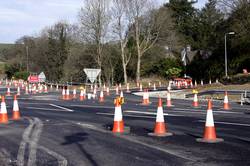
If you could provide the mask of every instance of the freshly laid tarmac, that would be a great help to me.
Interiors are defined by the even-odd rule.
[[[207,105],[206,101],[202,101],[199,108],[192,108],[192,100],[172,100],[173,107],[167,108],[165,98],[163,105],[165,120],[169,132],[173,133],[173,136],[167,137],[154,137],[148,136],[148,132],[152,132],[155,122],[157,106],[157,98],[150,98],[151,104],[148,106],[139,105],[142,101],[142,97],[128,93],[124,93],[125,102],[122,106],[123,114],[123,119],[126,126],[130,127],[130,133],[122,135],[114,135],[111,131],[113,123],[114,113],[114,105],[113,100],[115,96],[113,91],[110,97],[105,96],[105,103],[99,103],[98,99],[86,100],[82,101],[76,100],[65,101],[60,99],[62,93],[53,91],[46,94],[26,95],[22,94],[18,99],[20,112],[22,117],[21,121],[14,121],[10,120],[9,124],[0,124],[0,165],[19,165],[38,166],[42,165],[51,166],[57,165],[64,166],[68,165],[77,166],[118,166],[126,166],[130,165],[143,166],[163,165],[184,166],[190,165],[195,166],[207,165],[246,166],[250,165],[250,114],[246,114],[250,110],[250,106],[230,103],[232,110],[223,110],[223,103],[219,102],[213,102],[213,114],[218,138],[223,138],[224,142],[213,144],[209,144],[196,142],[196,138],[202,137],[205,123]],[[13,97],[7,97],[6,101],[9,118],[11,117],[12,111]],[[0,90],[2,95],[7,91],[3,86]],[[17,90],[12,88],[12,92]]]

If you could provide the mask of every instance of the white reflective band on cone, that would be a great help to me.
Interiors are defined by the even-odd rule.
[[[206,126],[209,127],[213,127],[214,125],[213,115],[212,110],[207,110],[206,121]]]
[[[156,122],[164,122],[164,118],[163,109],[162,107],[158,107],[157,110]]]
[[[18,101],[16,100],[14,100],[13,112],[14,111],[19,111]]]
[[[6,105],[5,102],[1,102],[1,111],[2,115],[3,113],[7,113]]]
[[[114,121],[122,121],[122,113],[121,106],[117,106],[119,107],[115,107],[115,112]]]

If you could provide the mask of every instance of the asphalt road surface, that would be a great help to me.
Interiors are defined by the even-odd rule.
[[[130,133],[119,135],[114,134],[111,132],[114,116],[114,107],[113,100],[116,95],[105,96],[105,102],[101,103],[96,99],[82,101],[76,100],[65,101],[60,99],[62,93],[53,91],[46,94],[26,95],[22,94],[19,98],[18,102],[22,118],[18,121],[11,120],[13,101],[12,97],[7,97],[6,101],[9,118],[9,124],[0,124],[0,165],[55,166],[64,166],[68,165],[77,166],[128,166],[132,165],[139,166],[169,165],[178,166],[185,166],[189,165],[196,166],[207,165],[246,166],[250,165],[250,114],[248,114],[250,106],[241,106],[236,103],[230,103],[232,110],[222,110],[223,103],[219,102],[213,102],[213,111],[216,129],[218,138],[224,138],[224,142],[213,144],[209,144],[196,142],[196,138],[202,137],[205,123],[207,103],[204,101],[200,103],[201,108],[193,108],[191,100],[172,100],[174,107],[168,108],[164,105],[165,121],[169,132],[173,133],[173,136],[167,137],[154,137],[148,136],[148,132],[152,132],[155,122],[157,103],[157,99],[150,98],[152,103],[148,106],[140,105],[142,98],[128,93],[124,93],[125,99],[125,103],[122,107],[123,113],[123,118],[126,126],[130,127]],[[6,92],[6,88],[2,86],[0,90],[1,95]],[[17,89],[11,89],[13,94]]]

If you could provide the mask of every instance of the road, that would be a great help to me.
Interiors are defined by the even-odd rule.
[[[62,166],[71,165],[83,166],[87,165],[100,166],[123,166],[134,165],[138,166],[167,165],[176,165],[180,166],[192,165],[196,166],[205,165],[237,165],[245,166],[250,165],[250,114],[245,113],[250,110],[250,106],[241,106],[236,103],[230,103],[233,110],[222,110],[222,102],[213,102],[213,110],[217,136],[224,139],[226,141],[215,144],[208,144],[196,142],[196,138],[202,137],[203,133],[206,115],[206,102],[202,101],[199,108],[193,108],[191,100],[173,100],[174,107],[168,108],[164,106],[165,120],[169,132],[173,133],[173,136],[167,137],[152,137],[147,134],[152,131],[155,121],[157,105],[157,99],[150,98],[152,103],[148,106],[140,105],[142,98],[129,93],[124,93],[125,99],[125,103],[122,107],[123,113],[123,118],[126,126],[130,127],[130,133],[120,135],[112,134],[111,130],[114,116],[114,107],[113,100],[115,96],[113,93],[109,96],[105,96],[105,102],[100,104],[98,100],[84,100],[86,101],[73,100],[67,101],[61,100],[60,92],[53,91],[46,94],[24,95],[23,92],[18,101],[22,119],[18,121],[10,120],[9,124],[0,124],[0,159],[1,165],[16,165],[20,166],[25,165],[31,166],[38,165],[46,165],[50,166],[58,165]],[[6,101],[9,118],[11,117],[13,101],[12,97],[7,97]],[[1,86],[0,93],[3,94],[6,92],[6,88]],[[11,89],[12,92],[17,89]]]

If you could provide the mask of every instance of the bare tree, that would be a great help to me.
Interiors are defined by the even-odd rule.
[[[94,58],[97,64],[100,69],[102,68],[103,50],[103,46],[105,42],[105,38],[106,36],[109,23],[109,0],[85,0],[84,7],[81,8],[79,15],[80,20],[82,29],[83,37],[86,42],[93,44],[96,46],[96,51],[93,55]],[[101,73],[99,76],[99,82],[101,85]]]
[[[155,43],[157,40],[159,34],[160,24],[157,23],[157,17],[154,17],[153,2],[152,4],[150,0],[128,0],[127,7],[127,13],[131,23],[132,21],[133,23],[132,28],[133,26],[134,35],[136,43],[137,53],[137,62],[136,81],[139,82],[140,80],[140,75],[141,59],[145,52],[149,50]]]
[[[129,31],[128,29],[129,23],[129,19],[127,19],[126,10],[126,1],[128,0],[113,0],[112,14],[114,22],[114,27],[113,25],[114,33],[118,36],[120,47],[122,63],[124,76],[124,81],[126,85],[127,83],[127,66],[130,60],[131,56],[126,49],[127,44],[129,35],[128,36]]]

